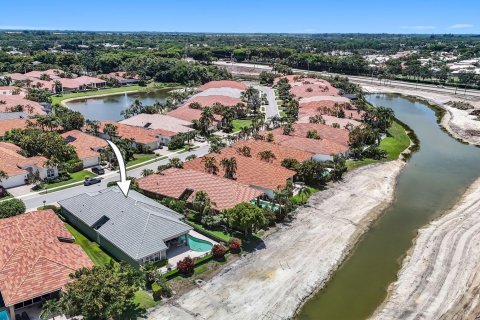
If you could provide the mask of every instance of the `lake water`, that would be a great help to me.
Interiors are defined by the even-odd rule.
[[[143,92],[129,93],[100,97],[86,98],[67,102],[68,107],[73,110],[81,112],[86,119],[102,121],[111,120],[117,121],[118,120],[122,120],[121,111],[127,108],[137,99],[141,101],[143,105],[152,105],[156,102],[164,103],[167,97],[168,93],[171,89],[161,89],[159,90],[155,90]]]
[[[373,104],[391,107],[395,112],[397,118],[411,127],[420,139],[420,150],[414,154],[398,178],[394,201],[381,218],[361,240],[352,254],[334,275],[326,287],[308,301],[297,316],[299,320],[334,320],[365,319],[374,312],[386,297],[388,285],[395,280],[405,254],[411,246],[417,230],[451,208],[474,180],[480,175],[480,148],[460,143],[441,130],[437,123],[434,112],[422,103],[391,95],[368,95],[367,100]]]

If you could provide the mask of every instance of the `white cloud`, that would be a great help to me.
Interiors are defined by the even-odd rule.
[[[468,28],[472,28],[473,26],[472,24],[468,24],[465,23],[461,24],[455,24],[448,27],[448,29],[459,29]]]
[[[404,26],[400,27],[403,29],[414,30],[430,30],[435,29],[435,26],[427,25],[415,25],[413,26]]]

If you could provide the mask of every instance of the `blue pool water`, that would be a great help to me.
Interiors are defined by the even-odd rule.
[[[204,252],[209,251],[212,249],[213,245],[211,242],[196,238],[190,235],[188,235],[188,241],[190,249],[194,251],[200,252]]]
[[[0,320],[10,320],[8,313],[6,310],[2,310],[4,311],[0,311]]]

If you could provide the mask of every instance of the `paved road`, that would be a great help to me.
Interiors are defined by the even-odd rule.
[[[254,85],[254,89],[255,88],[260,91],[265,93],[269,104],[265,106],[265,118],[267,119],[271,118],[275,116],[279,116],[279,111],[275,95],[275,90],[270,87],[259,85]]]
[[[107,178],[104,178],[100,184],[85,186],[82,185],[46,194],[36,194],[28,196],[22,198],[28,210],[35,209],[43,205],[43,200],[47,204],[52,204],[62,200],[87,192],[95,192],[106,188],[109,181],[118,181],[120,175],[116,174]],[[152,169],[156,171],[159,165],[168,163],[168,159],[157,161],[131,170],[127,170],[127,176],[137,177],[141,177],[142,170],[147,169]],[[171,155],[170,158],[176,157],[185,160],[185,158],[192,154],[196,154],[198,157],[208,153],[209,146],[206,144],[190,152],[175,154]]]
[[[463,97],[480,98],[480,90],[469,89],[465,91],[464,89],[460,88],[456,89],[455,87],[440,87],[436,85],[422,84],[418,84],[410,82],[395,80],[391,81],[388,81],[388,86],[402,88],[419,90],[447,94],[455,94]],[[353,82],[366,85],[370,84],[375,85],[379,85],[380,83],[378,79],[364,76],[355,76],[342,74],[323,72],[310,71],[301,69],[291,69],[296,73],[309,73],[335,76],[337,75],[347,77]],[[219,62],[216,64],[244,67],[254,67],[260,71],[273,69],[269,66],[263,65],[256,65],[252,63],[233,63]]]

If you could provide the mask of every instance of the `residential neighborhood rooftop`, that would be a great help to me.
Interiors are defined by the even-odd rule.
[[[95,228],[98,233],[134,260],[138,260],[162,250],[167,250],[166,241],[192,229],[193,228],[179,220],[183,216],[151,199],[133,190],[129,191],[128,197],[124,196],[118,188],[114,187],[93,193],[85,193],[60,201],[59,205],[91,228]]]
[[[146,144],[158,141],[157,135],[173,136],[176,134],[175,132],[161,129],[149,129],[141,127],[133,126],[113,121],[105,121],[99,123],[99,131],[102,132],[106,124],[111,124],[117,126],[117,135],[123,138],[128,139],[132,138],[138,143]]]
[[[5,133],[13,129],[23,129],[27,127],[27,122],[28,120],[24,118],[15,118],[3,120],[0,117],[0,137],[4,137]],[[0,115],[2,114],[1,112]]]
[[[105,140],[100,138],[83,132],[78,130],[71,130],[60,135],[67,140],[67,142],[75,147],[77,155],[80,159],[91,157],[99,156],[98,149],[100,149],[108,146],[108,144]]]
[[[264,161],[239,155],[237,151],[233,148],[223,148],[220,154],[214,153],[207,154],[203,157],[214,157],[218,168],[218,175],[222,177],[225,175],[225,171],[220,163],[223,158],[228,158],[235,157],[237,164],[237,169],[235,177],[236,181],[252,186],[263,188],[270,190],[276,190],[285,186],[287,180],[293,177],[296,173],[296,172],[277,165],[271,164]],[[206,172],[204,164],[201,157],[184,163],[184,168],[202,172]]]
[[[157,114],[139,114],[130,118],[120,121],[121,124],[140,127],[144,128],[155,129],[160,129],[169,131],[177,133],[184,132],[189,132],[195,130],[190,127],[192,122],[173,117],[169,115]]]
[[[261,140],[250,139],[248,140],[241,140],[232,145],[231,147],[236,149],[238,153],[238,150],[243,147],[247,147],[250,149],[251,155],[254,158],[261,160],[259,153],[266,151],[270,151],[274,154],[275,158],[267,160],[267,162],[278,165],[280,165],[284,159],[294,159],[300,162],[310,159],[313,155],[312,153],[282,145],[274,142],[269,142]]]
[[[213,203],[213,207],[218,210],[228,209],[234,207],[237,203],[248,202],[262,195],[262,191],[252,188],[247,185],[234,180],[228,179],[202,172],[188,169],[180,169],[172,168],[164,171],[160,174],[153,174],[138,180],[139,188],[151,194],[159,195],[178,199],[186,197],[187,202],[192,203],[197,192],[202,191],[206,192]]]
[[[167,113],[167,115],[183,120],[191,122],[194,120],[198,120],[200,119],[202,110],[190,108],[188,105],[184,105]],[[222,116],[215,114],[214,117],[215,121],[218,122],[222,120]]]
[[[201,91],[212,88],[219,88],[226,87],[235,88],[243,90],[247,89],[248,87],[247,85],[241,82],[229,80],[221,80],[219,81],[211,81],[202,85],[198,89]]]
[[[17,175],[26,173],[26,170],[22,168],[34,164],[38,167],[44,167],[45,163],[47,162],[47,158],[40,156],[33,157],[27,158],[18,153],[21,149],[17,146],[13,144],[4,142],[0,142],[0,171],[4,171],[9,176]]]
[[[40,115],[46,114],[43,108],[39,103],[34,101],[28,100],[19,95],[0,95],[0,101],[5,102],[0,104],[0,112],[8,112],[12,109],[20,105],[24,107],[24,110],[20,111],[30,114],[42,114]]]
[[[4,301],[7,306],[60,290],[70,281],[69,274],[83,267],[90,267],[94,265],[79,245],[61,239],[74,241],[72,236],[61,221],[52,210],[30,212],[9,218],[0,219],[0,291]]]

